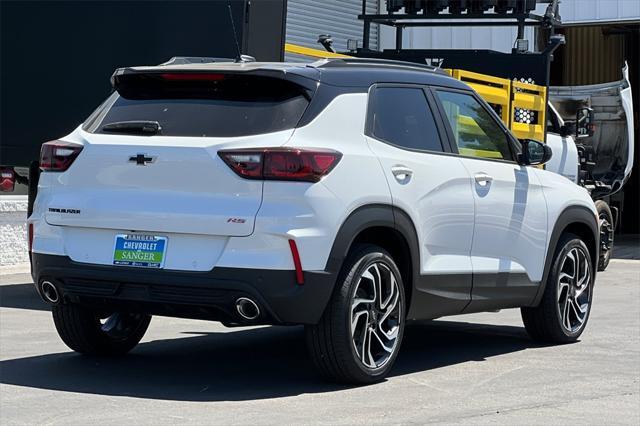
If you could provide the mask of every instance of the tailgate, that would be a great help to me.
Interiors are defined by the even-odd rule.
[[[262,182],[239,178],[217,155],[218,148],[253,146],[259,143],[268,146],[280,145],[290,137],[291,130],[267,135],[238,138],[181,138],[91,134],[78,132],[84,141],[84,149],[69,170],[59,176],[56,186],[48,195],[48,207],[44,217],[49,224],[77,227],[226,236],[246,236],[252,233],[256,214],[262,201]],[[142,166],[132,159],[142,154],[151,161]]]

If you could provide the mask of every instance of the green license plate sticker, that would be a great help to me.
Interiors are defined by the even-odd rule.
[[[138,234],[120,234],[116,236],[113,261],[113,265],[153,268],[162,268],[164,264],[167,242],[167,237]]]

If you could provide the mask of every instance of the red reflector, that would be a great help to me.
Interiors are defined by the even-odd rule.
[[[50,141],[52,142],[47,142],[42,145],[40,157],[40,168],[44,171],[54,171],[59,172],[67,170],[83,149],[82,145],[61,141]]]
[[[34,228],[33,223],[30,223],[28,226],[28,252],[30,253],[32,252],[34,233]]]
[[[297,181],[317,182],[335,167],[341,158],[342,154],[332,150],[314,150],[283,148],[268,148],[264,149],[255,149],[229,150],[219,151],[219,155],[232,170],[241,177],[251,179]]]
[[[163,73],[159,76],[165,80],[176,81],[217,81],[222,80],[226,77],[222,74],[214,73]]]
[[[304,275],[302,269],[301,262],[297,246],[294,240],[290,239],[288,241],[290,247],[295,268],[296,276],[296,282],[301,285],[304,284]]]
[[[15,187],[16,178],[16,174],[12,168],[2,168],[0,171],[0,192],[13,192]]]

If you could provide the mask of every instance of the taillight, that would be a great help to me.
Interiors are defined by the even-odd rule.
[[[267,148],[263,149],[220,150],[218,154],[235,173],[244,178],[251,179],[317,182],[334,168],[341,158],[342,154],[333,150],[282,148]]]
[[[13,168],[8,167],[6,168],[0,168],[0,191],[5,192],[13,192],[15,187],[16,175]]]
[[[262,179],[263,173],[262,166],[263,156],[263,152],[221,151],[220,150],[219,155],[235,173],[242,177],[250,179]]]
[[[44,171],[52,171],[61,172],[67,170],[82,150],[83,146],[82,145],[61,141],[51,141],[43,144],[41,149],[40,160],[40,168]]]

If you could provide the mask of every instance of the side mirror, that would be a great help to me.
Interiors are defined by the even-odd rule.
[[[518,154],[518,163],[521,165],[539,165],[548,162],[552,157],[552,149],[547,145],[538,141],[529,139],[521,139],[522,149],[522,153]]]
[[[576,133],[575,123],[569,122],[566,123],[560,127],[560,136],[564,138],[570,136],[574,136]]]
[[[576,118],[575,131],[576,139],[584,138],[593,136],[594,132],[594,113],[592,108],[585,107],[577,109]]]

